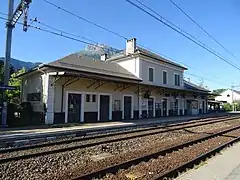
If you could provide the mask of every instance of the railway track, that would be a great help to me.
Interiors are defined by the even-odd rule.
[[[135,129],[131,130],[127,130],[116,132],[103,134],[97,135],[91,135],[84,137],[79,137],[70,139],[66,139],[58,141],[51,141],[51,142],[35,144],[31,145],[27,145],[19,147],[15,147],[5,148],[0,149],[0,153],[9,153],[15,151],[29,150],[32,149],[47,147],[58,145],[71,143],[81,141],[85,141],[90,140],[94,138],[102,138],[120,135],[124,134],[128,134],[137,133],[155,130],[159,130],[160,128],[164,129],[177,127],[174,129],[165,130],[162,132],[167,132],[173,130],[177,130],[184,127],[187,128],[195,127],[196,125],[194,124],[201,125],[206,125],[208,124],[222,122],[236,119],[240,118],[240,116],[234,116],[232,117],[225,117],[209,118],[195,121],[179,123],[162,126],[163,125],[158,126],[143,128]]]
[[[57,145],[67,143],[75,142],[81,140],[86,140],[97,137],[104,137],[112,135],[116,135],[124,133],[138,132],[157,129],[163,127],[173,127],[186,124],[193,124],[201,122],[205,122],[214,120],[218,120],[230,118],[234,119],[240,117],[240,116],[236,115],[229,115],[227,116],[212,117],[210,118],[197,119],[186,121],[182,121],[178,123],[170,124],[165,123],[161,124],[157,124],[141,125],[134,127],[114,128],[113,130],[101,131],[96,131],[87,133],[84,135],[77,133],[75,133],[76,137],[71,137],[59,140],[52,140],[47,142],[41,143],[18,146],[7,145],[7,141],[3,140],[0,140],[0,143],[2,143],[6,144],[6,147],[4,147],[0,148],[0,153],[2,153],[20,150],[35,148],[43,147],[53,145]],[[15,140],[24,140],[27,138],[21,139],[16,138],[18,139],[11,139],[10,143],[11,143]],[[96,134],[97,132],[97,135],[93,135]]]
[[[183,171],[187,168],[190,168],[214,154],[218,152],[224,148],[240,140],[240,125],[229,128],[218,132],[207,135],[203,137],[186,142],[157,152],[146,155],[133,159],[123,162],[94,171],[90,173],[80,175],[72,179],[80,179],[123,179],[129,179],[125,175],[131,171],[136,172],[136,168],[134,171],[134,167],[142,163],[148,164],[149,162],[156,165],[156,162],[150,162],[159,159],[161,164],[161,157],[168,156],[166,160],[171,161],[168,157],[174,156],[174,153],[180,151],[187,152],[187,148],[191,149],[200,148],[202,143],[206,145],[209,141],[216,142],[214,148],[210,148],[211,144],[207,147],[210,149],[199,155],[190,160],[187,161],[177,166],[178,167],[171,168],[166,171],[161,171],[155,170],[152,175],[148,175],[148,177],[140,177],[140,179],[162,179],[172,177],[177,177],[178,173]],[[181,153],[179,153],[177,158],[181,159]],[[151,167],[151,165],[145,165],[145,169],[147,169],[146,167]],[[141,168],[137,171],[142,173]],[[192,156],[186,153],[185,156]],[[174,166],[173,164],[169,166]],[[154,167],[157,169],[159,167]]]
[[[77,149],[85,148],[102,144],[111,143],[142,137],[147,136],[174,131],[180,130],[184,128],[190,128],[202,126],[211,124],[220,123],[240,118],[238,117],[231,117],[229,118],[222,118],[218,120],[213,119],[209,120],[197,121],[170,125],[163,127],[154,127],[145,129],[141,129],[125,132],[121,132],[110,134],[106,134],[98,136],[94,136],[77,139],[73,139],[55,142],[44,144],[35,145],[22,147],[8,149],[4,149],[0,150],[0,163],[5,163],[11,161],[21,160],[36,157],[57,153],[69,151]],[[82,141],[77,144],[68,146],[69,143],[75,142],[79,141],[80,140]],[[11,156],[11,152],[16,154]],[[62,145],[61,148],[57,146]],[[48,149],[54,147],[52,146],[56,146],[52,149]],[[19,150],[21,153],[19,156]],[[89,140],[94,139],[91,141]]]

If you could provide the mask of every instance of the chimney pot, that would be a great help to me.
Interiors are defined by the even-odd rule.
[[[107,57],[107,54],[102,54],[101,56],[101,60],[104,61],[106,61]]]
[[[136,38],[131,38],[133,39],[127,40],[126,45],[126,55],[132,54],[135,53],[136,49]]]

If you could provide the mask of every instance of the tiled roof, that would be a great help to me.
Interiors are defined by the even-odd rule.
[[[187,70],[187,68],[179,64],[169,60],[157,54],[152,52],[140,47],[137,47],[137,50],[141,53],[147,55],[148,55],[159,60],[175,66],[180,67]]]
[[[138,46],[137,45],[136,52],[133,54],[141,54],[147,56],[148,56],[157,60],[164,62],[168,64],[174,65],[174,66],[182,68],[186,70],[187,70],[187,68],[179,64],[169,60],[157,54],[147,50]],[[125,50],[124,50],[119,53],[111,56],[108,60],[109,61],[115,61],[113,60],[118,59],[122,58],[127,57],[126,52],[125,54]]]
[[[72,54],[70,55],[45,65],[47,66],[65,69],[79,71],[91,73],[100,74],[110,76],[123,78],[141,81],[141,79],[140,79],[122,67],[118,64],[114,62],[103,61],[99,60],[95,60],[91,58],[84,56],[80,56],[76,54]]]

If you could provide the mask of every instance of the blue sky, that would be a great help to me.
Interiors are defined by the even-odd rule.
[[[218,58],[212,55],[175,32],[145,14],[132,6],[124,0],[80,0],[73,0],[69,1],[59,0],[49,0],[52,2],[92,21],[121,34],[128,38],[137,37],[137,42],[155,51],[168,56],[189,66],[188,72],[195,75],[203,77],[204,82],[210,89],[221,88],[228,88],[233,83],[240,85],[239,79],[240,71],[232,67]],[[211,34],[240,59],[240,53],[239,49],[240,45],[240,1],[236,0],[200,0],[196,1],[188,0],[174,0],[180,6],[193,18]],[[35,30],[30,28],[27,33],[22,31],[22,26],[17,25],[13,32],[12,57],[23,61],[42,62],[46,63],[80,50],[84,48],[84,44]],[[33,18],[37,17],[39,21],[43,22],[57,28],[73,33],[77,35],[86,37],[98,42],[106,44],[121,49],[125,48],[125,41],[122,39],[92,25],[80,20],[53,7],[41,0],[33,0],[30,6],[29,17]],[[174,23],[195,36],[209,46],[214,49],[227,59],[239,65],[240,61],[235,59],[214,42],[167,0],[142,0],[145,4],[153,8],[163,16]],[[5,22],[0,19],[0,56],[4,56],[5,46]],[[4,0],[1,4],[0,8],[0,12],[7,13],[8,0]],[[199,83],[201,79],[187,75],[192,82]],[[15,5],[20,1],[21,0],[15,0]],[[206,80],[213,78],[214,82]],[[40,26],[37,23],[32,25]]]

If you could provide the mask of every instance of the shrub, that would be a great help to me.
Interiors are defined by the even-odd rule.
[[[232,105],[228,103],[227,103],[223,105],[223,109],[226,111],[232,111]]]

